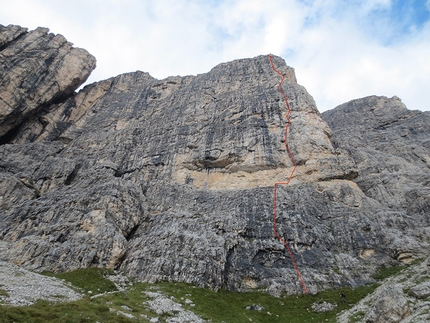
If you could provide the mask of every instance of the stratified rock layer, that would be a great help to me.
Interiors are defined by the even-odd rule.
[[[359,170],[359,176],[354,180],[365,195],[377,201],[391,210],[402,213],[401,217],[392,217],[391,221],[404,230],[412,229],[415,236],[425,238],[417,240],[428,241],[430,224],[430,112],[411,111],[396,97],[391,98],[371,96],[346,103],[330,111],[323,113],[323,118],[330,126],[333,132],[333,141],[336,148],[349,150]],[[413,260],[416,242],[400,232],[392,235],[393,256],[404,263]],[[407,222],[411,220],[417,223],[419,227],[410,227]]]
[[[0,189],[3,197],[0,201],[0,258],[34,270],[67,270],[91,266],[110,266],[144,281],[168,280],[189,282],[202,286],[238,290],[263,289],[275,294],[300,292],[302,288],[284,245],[273,235],[273,183],[287,180],[293,168],[283,141],[287,110],[281,94],[276,90],[281,77],[272,70],[268,55],[220,64],[206,74],[158,80],[143,72],[128,73],[90,85],[63,101],[48,105],[33,118],[28,118],[12,129],[13,136],[6,136],[0,150]],[[341,144],[337,130],[332,144],[332,131],[318,112],[313,99],[296,81],[294,72],[280,57],[274,57],[275,67],[286,76],[282,88],[289,98],[291,117],[289,144],[298,166],[290,185],[277,187],[277,231],[290,245],[309,292],[333,286],[362,284],[371,280],[370,276],[378,265],[407,261],[428,250],[428,197],[407,207],[394,207],[378,196],[370,194],[363,183],[368,163],[361,163],[351,146]],[[420,173],[416,194],[424,194],[426,187],[419,181],[429,174],[428,166],[410,161]],[[411,125],[412,132],[428,137],[428,128]],[[360,151],[372,143],[357,140],[355,148]],[[352,125],[348,136],[363,136]],[[429,148],[424,141],[418,145],[427,153]],[[366,118],[374,117],[363,109]]]
[[[0,295],[0,305],[25,306],[31,305],[41,299],[52,302],[66,302],[75,301],[83,297],[82,295],[73,290],[71,286],[60,280],[53,277],[44,276],[24,269],[6,262],[0,261],[0,279],[2,292]]]
[[[49,33],[47,28],[38,28],[27,33],[27,29],[19,26],[10,25],[5,27],[0,24],[0,141],[5,142],[12,137],[20,125],[29,118],[35,118],[48,105],[69,95],[86,80],[95,67],[95,58],[83,49],[75,48],[61,35],[56,35]],[[13,128],[15,132],[10,132]]]
[[[323,113],[323,118],[331,126],[335,146],[346,149],[351,153],[360,171],[360,176],[355,180],[366,195],[396,210],[402,209],[411,214],[417,213],[429,215],[430,211],[430,189],[429,185],[430,179],[429,171],[430,167],[430,112],[425,112],[408,110],[402,102],[396,97],[391,98],[371,96],[346,103],[330,111]]]

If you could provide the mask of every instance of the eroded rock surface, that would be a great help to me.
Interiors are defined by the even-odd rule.
[[[284,245],[273,237],[273,184],[287,179],[293,168],[283,141],[287,110],[281,94],[276,90],[281,78],[272,69],[267,55],[220,64],[204,74],[158,80],[143,72],[128,73],[89,85],[62,102],[54,102],[37,114],[37,118],[26,118],[0,148],[0,238],[4,247],[0,258],[37,271],[48,270],[62,271],[91,266],[111,267],[144,281],[168,280],[189,282],[202,286],[240,290],[263,289],[273,294],[302,292],[302,288]],[[362,127],[355,125],[354,113],[346,112],[350,106],[336,108],[334,117],[324,122],[307,90],[297,83],[294,70],[278,57],[274,57],[275,67],[287,77],[282,86],[292,108],[289,145],[297,163],[297,169],[290,185],[277,187],[277,231],[290,245],[309,292],[344,285],[359,285],[370,281],[377,266],[407,261],[427,252],[429,239],[428,220],[428,197],[425,193],[429,169],[425,161],[429,148],[427,114],[421,113],[420,123],[409,122],[408,129],[412,135],[399,144],[414,144],[420,158],[398,158],[399,164],[414,168],[413,177],[402,171],[396,183],[389,176],[382,179],[376,169],[383,169],[391,156],[380,146],[377,157],[373,159],[372,140],[343,141],[342,136],[363,137]],[[378,178],[381,189],[412,197],[391,204],[367,184],[371,178]],[[370,101],[362,105],[362,117],[370,119],[364,134],[378,132]],[[358,152],[365,152],[372,163],[363,162]],[[396,129],[386,128],[386,136],[396,136]],[[404,115],[420,115],[403,107]],[[349,130],[341,127],[348,124],[352,125]]]
[[[7,142],[13,137],[21,124],[31,118],[37,119],[41,111],[54,102],[61,100],[68,96],[84,82],[95,67],[95,58],[85,50],[76,48],[61,35],[54,35],[46,28],[38,28],[27,33],[27,29],[19,26],[10,25],[6,27],[1,25],[0,26],[0,142]]]
[[[341,313],[337,318],[338,323],[356,322],[365,323],[369,322],[376,323],[381,323],[385,322],[396,323],[430,322],[430,299],[419,292],[415,295],[415,291],[423,291],[430,282],[430,278],[428,274],[430,267],[430,258],[426,258],[421,263],[413,265],[404,269],[401,273],[389,278],[371,294],[362,299],[359,303],[349,310]]]
[[[430,178],[429,172],[430,164],[430,112],[425,112],[408,110],[398,97],[389,98],[373,96],[352,101],[324,113],[323,118],[330,126],[333,132],[333,139],[336,147],[348,149],[351,153],[360,171],[360,176],[355,180],[366,195],[383,203],[393,209],[403,209],[409,213],[429,214],[430,208],[429,200],[430,190],[428,185]]]
[[[159,292],[148,291],[144,293],[151,298],[151,300],[146,301],[146,305],[158,315],[169,315],[166,319],[167,323],[203,323],[207,322],[192,312],[183,308],[182,304],[179,303]],[[154,322],[159,322],[158,318],[154,318],[149,321]]]
[[[429,241],[430,216],[430,112],[412,111],[407,109],[398,97],[389,98],[372,96],[351,101],[324,113],[323,118],[330,126],[333,132],[333,141],[336,148],[349,150],[359,170],[359,176],[354,180],[365,195],[387,207],[394,212],[400,212],[401,216],[393,216],[390,221],[398,223],[400,231],[392,236],[392,256],[398,260],[407,263],[414,259],[415,241]],[[412,221],[419,225],[413,227],[412,235],[419,239],[412,239],[400,232],[411,227],[406,222]]]

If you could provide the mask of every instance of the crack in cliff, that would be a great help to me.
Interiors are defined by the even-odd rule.
[[[64,185],[70,185],[76,178],[80,169],[82,166],[83,165],[79,163],[77,164],[76,164],[74,168],[70,174],[69,174],[64,182]]]
[[[41,196],[40,191],[40,190],[35,187],[34,184],[31,183],[27,180],[22,179],[24,178],[19,178],[19,181],[28,188],[34,192],[35,196],[36,199],[40,197]]]
[[[223,281],[222,285],[227,289],[230,289],[229,282],[228,284],[229,280],[230,270],[232,266],[233,268],[232,259],[235,249],[236,245],[233,245],[232,247],[227,250],[224,267],[223,276]]]

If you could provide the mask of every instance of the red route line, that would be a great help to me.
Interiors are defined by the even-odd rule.
[[[287,108],[286,120],[287,120],[285,132],[284,137],[284,142],[289,156],[294,166],[294,167],[287,181],[285,182],[276,182],[274,185],[274,233],[275,237],[279,239],[285,246],[289,254],[291,260],[296,271],[298,277],[302,285],[305,294],[308,294],[306,287],[299,270],[294,259],[292,252],[288,244],[277,232],[277,198],[276,200],[277,192],[277,185],[288,185],[290,182],[297,167],[297,165],[289,147],[287,141],[290,123],[290,116],[291,110],[286,96],[281,87],[284,80],[285,76],[276,69],[273,62],[272,57],[269,53],[268,55],[270,60],[271,66],[274,71],[281,76],[281,80],[278,86],[278,90],[282,95],[286,104]]]

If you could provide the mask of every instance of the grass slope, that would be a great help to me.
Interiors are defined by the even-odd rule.
[[[376,288],[376,284],[357,288],[353,290],[349,288],[345,288],[321,292],[316,295],[302,295],[277,298],[261,292],[238,293],[222,290],[215,292],[211,290],[204,289],[181,283],[159,283],[161,290],[166,294],[174,296],[175,300],[183,303],[183,307],[191,310],[206,320],[212,319],[212,322],[271,322],[275,323],[280,322],[284,323],[289,322],[336,322],[335,318],[337,313],[350,307]],[[313,303],[325,301],[338,304],[337,308],[333,311],[322,313],[313,312],[311,307]],[[254,311],[246,310],[246,307],[255,304],[264,307],[264,311]],[[347,296],[348,303],[341,303],[339,294],[342,290]],[[186,304],[182,299],[190,299],[196,305],[192,307]]]
[[[6,323],[70,322],[101,322],[105,323],[116,322],[147,322],[154,317],[159,317],[160,322],[165,322],[165,317],[158,315],[147,308],[144,303],[150,298],[143,292],[156,289],[167,295],[204,319],[214,323],[268,322],[272,323],[301,322],[336,322],[336,315],[341,311],[349,308],[375,289],[379,284],[366,285],[355,289],[345,288],[320,292],[316,295],[308,295],[288,296],[277,298],[261,292],[238,293],[222,290],[217,292],[183,283],[169,283],[165,282],[154,284],[134,283],[124,292],[117,291],[115,285],[104,276],[112,273],[103,269],[89,268],[61,274],[48,274],[65,280],[87,294],[81,300],[64,303],[53,303],[45,301],[38,301],[33,306],[15,307],[0,305],[0,323]],[[320,313],[313,312],[310,306],[314,303],[324,301],[337,304],[336,309],[330,312]],[[394,269],[384,270],[377,277],[384,278],[396,273],[404,267]],[[263,311],[247,310],[246,307],[254,304],[264,307]],[[347,295],[347,303],[341,303],[339,295],[341,291]],[[90,296],[106,292],[110,293],[94,297]],[[187,304],[187,299],[193,303]]]

